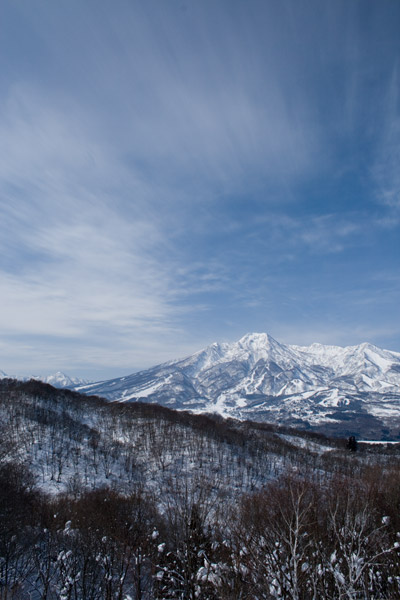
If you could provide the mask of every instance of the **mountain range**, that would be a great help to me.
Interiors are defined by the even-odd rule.
[[[49,384],[57,388],[69,388],[71,389],[77,386],[82,385],[89,383],[87,380],[75,377],[71,377],[60,371],[53,374],[45,376],[39,375],[31,375],[33,376],[19,378],[20,380],[25,381],[32,379],[44,382]],[[0,370],[0,379],[10,378],[4,371]]]
[[[339,435],[356,435],[381,439],[400,439],[400,353],[381,349],[368,343],[350,347],[329,346],[315,343],[309,346],[284,345],[265,333],[247,334],[236,343],[215,343],[186,358],[169,362],[117,379],[75,386],[76,391],[102,396],[111,401],[125,402],[140,401],[156,403],[180,410],[187,410],[198,413],[217,413],[224,417],[272,422]]]

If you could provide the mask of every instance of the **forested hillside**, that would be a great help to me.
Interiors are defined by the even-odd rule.
[[[24,383],[6,379],[0,382],[0,598],[120,600],[193,599],[214,600],[291,598],[295,599],[394,598],[400,595],[400,498],[399,449],[393,446],[369,453],[365,447],[353,453],[343,440],[272,426],[173,411],[156,405],[111,403],[34,381]]]

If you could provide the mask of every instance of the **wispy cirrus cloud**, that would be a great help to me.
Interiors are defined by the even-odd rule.
[[[396,291],[376,279],[384,264],[388,276],[396,272],[398,209],[398,83],[395,63],[399,56],[396,22],[388,7],[371,2],[311,2],[305,7],[294,1],[280,3],[251,0],[247,2],[121,2],[111,10],[107,2],[55,4],[6,3],[3,14],[8,26],[0,40],[0,167],[0,327],[15,364],[50,364],[57,368],[137,368],[192,351],[215,339],[232,339],[246,331],[265,329],[279,338],[288,322],[295,332],[306,331],[306,321],[316,340],[349,326],[349,337],[372,321],[371,332],[386,331],[396,312]],[[361,308],[360,295],[370,298],[369,309]],[[382,288],[388,292],[384,312]]]
[[[0,133],[4,142],[0,171],[1,204],[0,271],[1,296],[0,327],[4,336],[36,336],[49,339],[75,339],[82,352],[81,360],[88,360],[84,347],[93,337],[112,354],[123,337],[153,335],[173,335],[177,328],[173,321],[180,309],[172,305],[176,299],[168,258],[168,240],[155,214],[149,187],[117,160],[112,150],[103,147],[83,129],[79,129],[76,115],[68,115],[26,90],[21,101],[18,94],[9,104],[7,116],[0,125]],[[125,366],[135,360],[141,365],[140,351],[133,356],[128,354],[132,344],[125,342]],[[136,199],[133,205],[129,203],[130,195]]]
[[[400,221],[400,95],[399,88],[400,84],[399,63],[396,63],[386,89],[383,94],[383,105],[381,129],[376,150],[375,161],[373,168],[373,175],[375,180],[377,200],[387,208],[385,215],[381,216],[380,221],[381,225],[387,227],[394,227],[399,225]]]

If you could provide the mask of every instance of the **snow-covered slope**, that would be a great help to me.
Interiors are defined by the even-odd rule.
[[[362,421],[365,427],[384,425],[388,418],[400,419],[400,353],[384,350],[367,343],[352,347],[325,346],[317,343],[307,347],[281,344],[266,334],[249,334],[232,344],[213,344],[201,351],[182,360],[172,361],[126,377],[77,387],[81,392],[100,395],[115,401],[130,401],[139,400],[154,402],[178,409],[192,410],[198,412],[217,412],[224,416],[291,423],[302,426],[319,426],[323,423],[336,427],[355,420]]]

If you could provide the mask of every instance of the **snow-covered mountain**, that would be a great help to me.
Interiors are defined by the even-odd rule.
[[[17,378],[26,381],[33,379],[38,380],[51,385],[57,388],[73,388],[77,386],[88,384],[89,382],[86,380],[74,377],[71,377],[62,372],[59,371],[54,374],[48,375],[47,376],[35,375],[27,377]],[[0,369],[0,379],[7,378],[16,378],[16,377],[8,375]]]
[[[88,384],[89,382],[86,380],[70,376],[60,371],[53,374],[45,376],[33,376],[29,378],[39,380],[49,384],[57,388],[73,388],[77,386]]]
[[[213,344],[201,351],[184,359],[170,362],[121,378],[77,387],[78,392],[100,395],[112,401],[138,401],[155,402],[172,408],[190,410],[196,412],[211,412],[242,419],[264,420],[306,427],[319,427],[332,432],[363,431],[382,429],[383,433],[400,425],[400,353],[384,350],[367,343],[349,347],[327,346],[315,343],[307,347],[281,344],[268,334],[247,334],[236,343]]]

